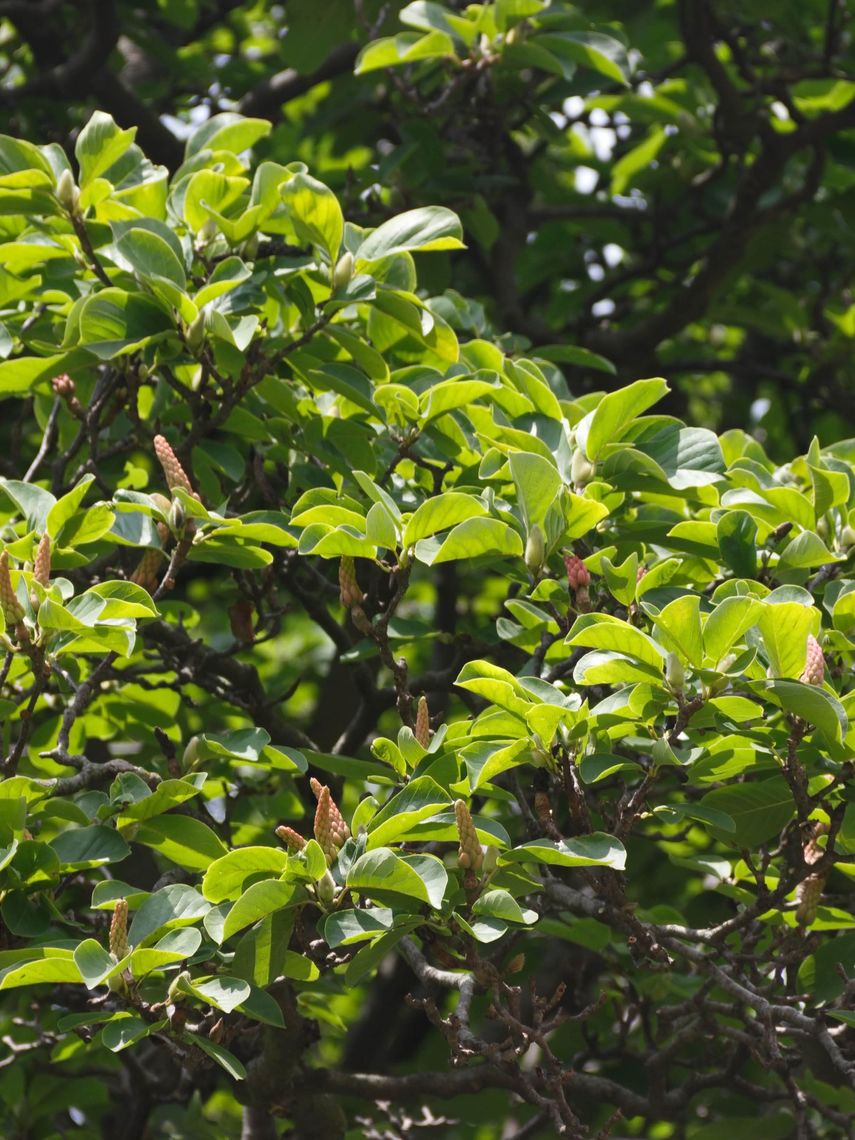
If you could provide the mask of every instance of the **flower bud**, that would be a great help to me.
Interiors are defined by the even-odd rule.
[[[665,679],[668,686],[674,693],[682,693],[685,682],[685,669],[680,659],[676,653],[669,652],[666,659],[665,672]]]
[[[185,534],[187,520],[185,510],[182,503],[178,499],[174,499],[171,505],[169,516],[169,527],[173,534],[179,538]]]
[[[182,759],[182,767],[185,772],[191,772],[202,758],[202,744],[199,736],[194,735],[190,739],[185,747]]]
[[[185,327],[185,338],[188,348],[194,353],[201,347],[204,340],[205,332],[205,316],[204,312],[200,311],[188,326]]]
[[[335,882],[328,869],[315,885],[315,890],[318,898],[322,905],[327,906],[331,905],[334,901],[337,889]]]
[[[535,578],[539,576],[543,566],[545,555],[545,547],[543,534],[538,524],[533,524],[529,530],[525,547],[524,560],[529,571]]]
[[[577,447],[573,454],[571,465],[571,479],[574,485],[578,488],[582,488],[591,482],[595,472],[595,468],[585,454],[582,448]]]
[[[76,185],[71,170],[64,169],[57,182],[56,195],[57,200],[66,212],[70,214],[77,212],[79,200],[79,190]]]
[[[342,290],[347,286],[353,276],[354,260],[352,254],[347,250],[338,260],[335,267],[332,278],[332,287],[335,292]]]

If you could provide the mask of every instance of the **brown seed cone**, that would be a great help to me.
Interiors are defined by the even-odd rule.
[[[342,556],[339,565],[339,575],[340,595],[342,606],[347,610],[363,602],[364,596],[357,579],[354,559],[349,556]]]
[[[807,654],[805,668],[800,678],[803,683],[813,685],[822,685],[824,679],[825,661],[823,652],[816,638],[812,635],[808,635],[807,642]]]
[[[428,748],[430,741],[430,733],[429,710],[428,703],[426,698],[423,694],[419,699],[417,709],[417,714],[414,735],[419,744],[424,748]]]
[[[167,485],[170,489],[177,487],[184,489],[188,494],[193,495],[194,491],[190,481],[168,441],[161,435],[156,435],[153,442],[156,455],[162,467]]]
[[[333,840],[338,847],[342,846],[351,835],[349,827],[332,797],[330,792],[329,809],[330,826]],[[315,777],[310,777],[310,786],[318,802],[324,790],[329,792],[329,788],[321,784]]]
[[[512,957],[505,968],[505,974],[514,974],[519,972],[524,968],[526,959],[524,953],[519,953]]]
[[[301,851],[306,846],[306,842],[305,838],[292,828],[286,825],[280,825],[275,829],[275,833],[286,846],[291,854]]]
[[[231,631],[236,640],[249,645],[254,641],[253,610],[252,604],[246,600],[240,600],[232,605],[228,610]]]
[[[7,627],[15,628],[23,622],[24,616],[24,610],[16,595],[11,579],[9,567],[8,553],[4,550],[0,556],[0,605]]]
[[[130,576],[129,580],[145,589],[150,593],[154,593],[158,586],[158,572],[162,563],[163,555],[161,551],[152,549],[145,552],[134,571]]]
[[[49,536],[46,532],[42,536],[38,545],[35,557],[33,575],[35,581],[47,588],[49,584],[51,569],[51,541]]]
[[[480,870],[483,863],[483,854],[469,809],[463,800],[458,799],[454,804],[455,816],[459,838],[459,844],[458,861],[460,866],[466,870],[475,872]]]
[[[126,899],[121,898],[117,900],[110,927],[109,940],[110,953],[119,961],[128,954],[127,926],[128,912],[128,904]]]
[[[318,800],[314,822],[314,836],[330,865],[335,859],[337,854],[337,848],[333,838],[330,816],[331,795],[328,786],[323,786]]]
[[[796,914],[797,923],[801,926],[810,926],[816,918],[818,908],[824,888],[826,878],[826,874],[811,874],[800,883],[796,890],[797,907]]]

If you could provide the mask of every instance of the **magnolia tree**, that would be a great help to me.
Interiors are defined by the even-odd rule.
[[[655,411],[669,387],[661,378],[574,398],[553,362],[504,351],[485,330],[482,312],[457,293],[425,297],[416,270],[462,246],[459,220],[446,208],[416,208],[367,231],[345,221],[337,196],[303,166],[247,159],[269,124],[222,113],[195,130],[171,179],[103,112],[79,133],[73,165],[58,146],[0,138],[0,392],[6,403],[0,480],[3,764],[0,792],[0,1130],[8,1137],[472,1137],[827,1138],[848,1135],[855,1106],[855,807],[851,804],[853,694],[855,445],[819,446],[780,468],[740,429],[719,437]]]

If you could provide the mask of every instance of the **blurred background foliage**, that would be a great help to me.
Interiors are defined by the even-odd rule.
[[[0,5],[0,131],[71,147],[77,130],[96,106],[138,130],[137,141],[152,160],[176,169],[189,127],[230,108],[274,120],[276,128],[257,156],[304,161],[342,196],[347,217],[371,227],[396,212],[424,204],[447,204],[464,218],[468,251],[425,258],[422,282],[432,294],[446,290],[459,327],[503,333],[514,348],[550,347],[575,394],[645,375],[665,375],[675,386],[669,411],[715,429],[748,428],[780,459],[805,448],[815,433],[826,443],[855,434],[853,259],[855,248],[855,49],[847,0],[592,0],[576,5],[515,0],[486,5],[317,0],[1,0]],[[463,33],[464,16],[489,8],[498,20],[530,10],[533,23],[510,42]],[[613,363],[614,371],[582,352],[582,347]]]

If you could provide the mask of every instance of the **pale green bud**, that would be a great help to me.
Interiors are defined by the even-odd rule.
[[[595,472],[595,467],[587,457],[582,449],[577,447],[573,455],[571,466],[571,478],[575,487],[584,487],[592,480]]]
[[[685,682],[685,671],[682,663],[679,657],[674,652],[669,652],[666,659],[665,676],[666,682],[669,688],[674,692],[682,692]]]
[[[524,556],[525,563],[532,576],[538,577],[543,567],[545,555],[545,547],[543,534],[538,524],[533,524],[528,533]]]
[[[335,292],[342,290],[347,286],[353,276],[354,260],[352,254],[347,250],[337,261],[332,277],[332,287]]]
[[[74,213],[77,209],[79,198],[79,191],[70,170],[65,169],[60,176],[57,184],[56,197],[62,207],[69,213]]]

